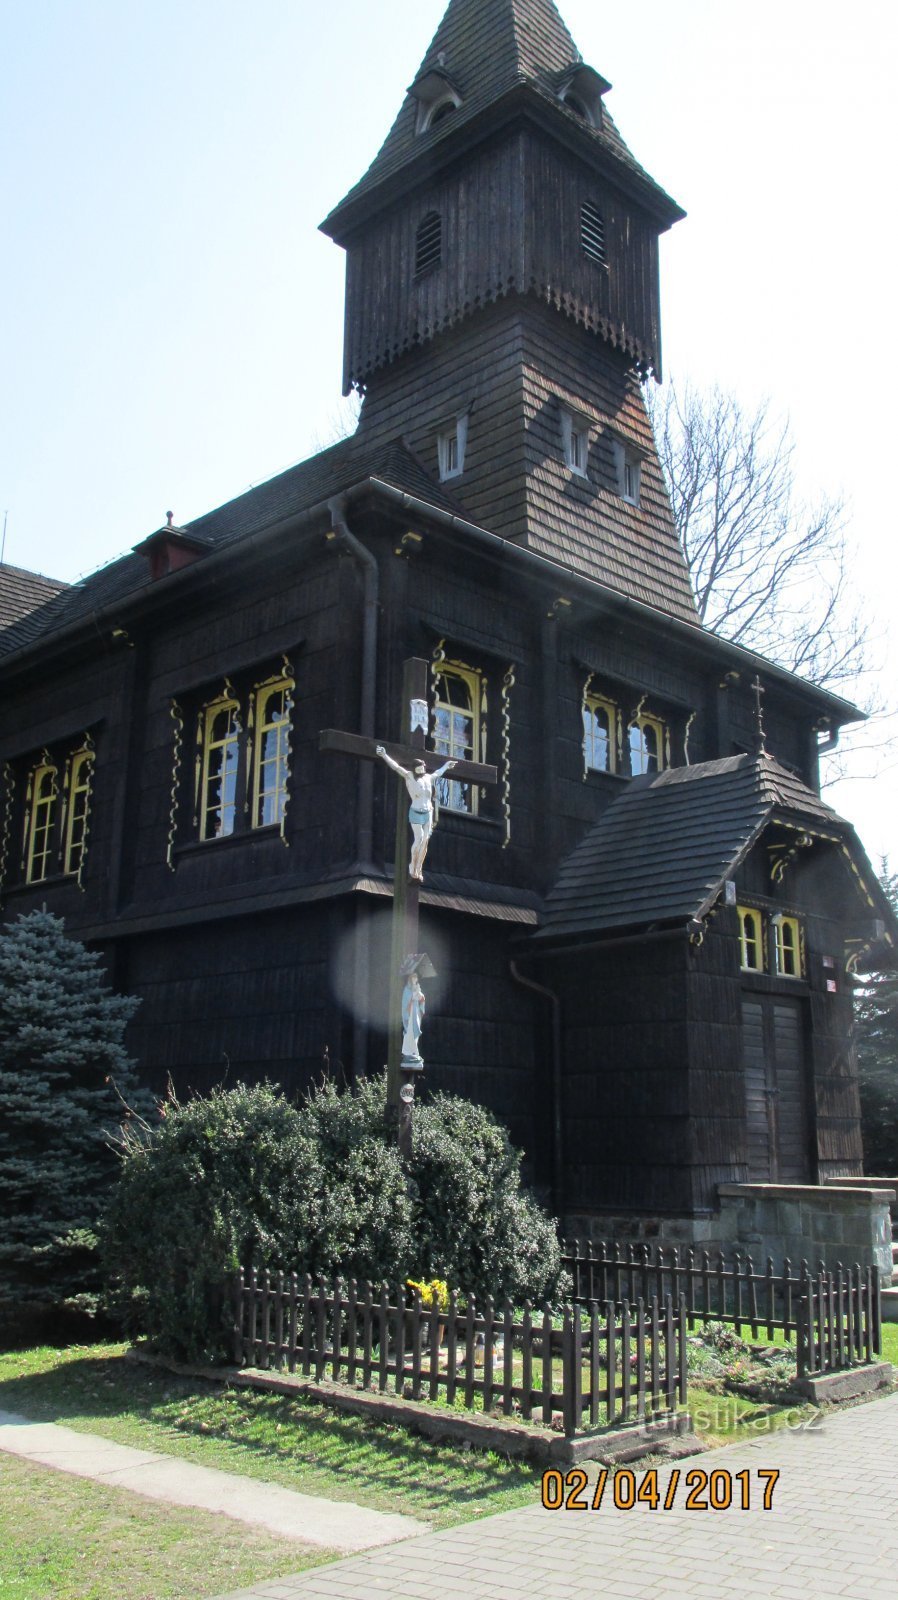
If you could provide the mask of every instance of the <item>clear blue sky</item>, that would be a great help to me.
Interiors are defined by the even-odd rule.
[[[386,132],[443,10],[443,0],[347,0],[328,8],[302,0],[153,0],[0,0],[0,305],[0,512],[10,510],[6,560],[69,579],[120,554],[161,523],[169,507],[183,523],[309,453],[333,433],[340,406],[343,258],[316,226],[366,166]],[[765,394],[792,420],[802,488],[845,495],[851,507],[858,592],[879,641],[882,693],[894,704],[898,647],[889,635],[897,566],[889,466],[894,456],[895,292],[893,70],[898,32],[894,4],[756,0],[644,0],[640,6],[561,0],[561,9],[585,57],[615,85],[607,103],[635,153],[690,213],[665,241],[662,263],[667,371],[737,391],[749,405]],[[896,773],[883,769],[875,781],[839,785],[831,798],[857,822],[874,858],[889,850],[898,863]]]

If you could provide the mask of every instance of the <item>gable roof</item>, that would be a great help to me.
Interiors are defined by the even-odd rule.
[[[409,164],[433,151],[436,158],[446,140],[516,88],[526,85],[574,122],[584,135],[588,134],[596,149],[620,162],[678,216],[683,213],[634,158],[607,112],[603,112],[602,128],[588,128],[561,104],[556,91],[567,73],[584,61],[552,0],[451,0],[393,126],[369,169],[321,225],[325,232],[337,238],[344,213]],[[434,72],[444,75],[462,99],[455,114],[422,133],[417,132],[418,103],[412,90],[421,79]]]
[[[686,923],[706,915],[739,864],[770,821],[781,820],[850,846],[852,859],[879,903],[877,882],[850,825],[799,779],[765,753],[754,756],[746,754],[665,771],[652,778],[635,779],[564,862],[546,901],[545,918],[534,940],[570,940],[626,928],[641,929],[655,924]]]
[[[355,435],[293,467],[191,523],[188,533],[207,543],[210,552],[232,546],[274,524],[313,507],[370,477],[455,514],[460,508],[429,475],[412,452],[396,439],[373,449]],[[20,650],[41,643],[62,629],[85,621],[104,608],[128,600],[151,585],[150,567],[145,555],[131,552],[70,587],[54,585],[48,580],[37,580],[49,586],[32,610],[0,628],[0,660]]]
[[[68,587],[65,583],[12,565],[0,564],[0,631],[43,605],[54,596]]]

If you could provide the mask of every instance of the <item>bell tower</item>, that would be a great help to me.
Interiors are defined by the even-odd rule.
[[[552,0],[452,0],[388,136],[370,168],[321,226],[347,253],[344,390],[364,393],[360,433],[404,438],[451,491],[471,520],[694,622],[696,615],[656,459],[639,383],[661,375],[658,239],[684,213],[633,158],[606,108],[609,83],[582,59]]]

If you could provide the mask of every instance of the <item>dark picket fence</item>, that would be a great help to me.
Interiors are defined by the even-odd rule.
[[[686,1400],[686,1307],[669,1296],[638,1297],[615,1304],[566,1307],[558,1320],[548,1306],[534,1308],[528,1301],[521,1310],[453,1292],[447,1309],[423,1307],[417,1290],[410,1295],[403,1284],[376,1288],[367,1283],[251,1272],[238,1274],[233,1284],[234,1358],[240,1367],[282,1370],[421,1401],[445,1400],[449,1405],[518,1417],[551,1426],[557,1416],[569,1438],[588,1428],[613,1427],[672,1415]]]
[[[797,1364],[799,1377],[814,1377],[873,1362],[879,1358],[882,1350],[879,1270],[875,1267],[843,1269],[840,1265],[833,1271],[822,1270],[815,1278],[808,1277],[800,1303],[797,1334]]]
[[[594,1301],[618,1304],[625,1298],[656,1296],[683,1300],[689,1326],[713,1320],[732,1323],[738,1333],[749,1328],[754,1339],[782,1330],[789,1340],[795,1339],[798,1377],[812,1376],[874,1361],[881,1353],[880,1279],[877,1267],[852,1266],[827,1269],[822,1262],[813,1277],[808,1261],[799,1262],[795,1271],[787,1258],[778,1270],[769,1256],[762,1271],[756,1271],[752,1256],[734,1250],[732,1256],[641,1242],[626,1243],[563,1241],[562,1260],[573,1281],[573,1302],[587,1306]]]

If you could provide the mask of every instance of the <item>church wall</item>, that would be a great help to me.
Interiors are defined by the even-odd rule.
[[[334,922],[332,907],[311,906],[254,917],[235,918],[148,934],[126,942],[119,952],[117,979],[124,988],[143,1002],[127,1033],[126,1044],[141,1062],[142,1076],[156,1092],[164,1092],[169,1075],[179,1098],[186,1099],[191,1091],[208,1094],[217,1085],[271,1079],[291,1093],[302,1093],[322,1070],[326,1046],[335,1065],[339,1059],[340,1022],[329,987],[327,953]]]
[[[612,336],[646,364],[660,361],[660,310],[657,227],[605,177],[598,176],[591,166],[534,133],[517,132],[478,150],[442,177],[420,186],[349,241],[347,260],[345,386],[370,381],[372,373],[455,325],[473,309],[499,301],[511,293],[533,294],[564,311],[584,327]],[[416,232],[423,218],[435,211],[442,219],[442,263],[433,270],[416,275]],[[605,225],[606,265],[589,259],[581,248],[581,207],[586,200],[599,205]]]
[[[564,1101],[565,1211],[581,1228],[591,1213],[618,1210],[655,1214],[687,1214],[691,1206],[688,1039],[683,993],[687,959],[685,939],[671,938],[605,951],[598,949],[545,963],[545,980],[561,997],[564,1034]]]
[[[353,566],[330,553],[325,561],[285,570],[259,569],[188,617],[174,615],[145,642],[149,660],[140,784],[136,801],[129,899],[137,906],[172,909],[243,888],[276,888],[287,878],[320,876],[321,864],[350,859],[354,807],[333,805],[333,784],[346,780],[341,757],[318,757],[318,730],[344,718],[351,708],[338,705],[357,657],[358,629],[345,625],[360,609]],[[245,708],[249,686],[281,670],[286,655],[296,681],[292,736],[292,772],[284,840],[276,830],[248,830],[224,840],[198,842],[194,816],[198,720],[202,707],[220,693],[227,678]],[[175,774],[175,723],[172,716],[173,699],[183,715],[179,767]],[[173,872],[165,858],[174,805]],[[350,771],[350,796],[354,796],[355,773]]]
[[[43,907],[64,918],[73,933],[107,916],[116,891],[124,793],[130,738],[129,708],[136,669],[135,651],[109,638],[87,658],[74,655],[50,666],[38,666],[3,695],[0,762],[9,762],[8,828],[3,879],[3,919]],[[88,733],[95,747],[95,773],[88,820],[87,851],[80,888],[74,877],[64,877],[57,859],[47,880],[26,885],[22,860],[27,776],[46,750],[57,764],[61,792],[67,758],[82,745]]]

